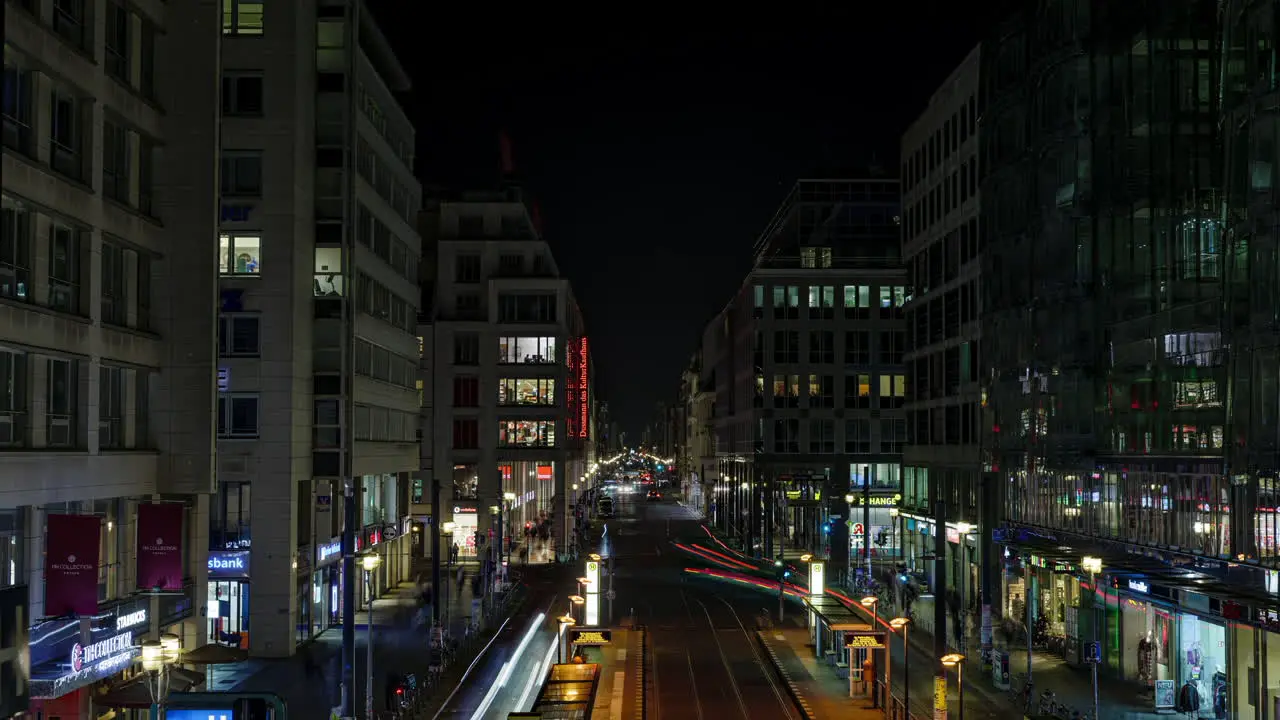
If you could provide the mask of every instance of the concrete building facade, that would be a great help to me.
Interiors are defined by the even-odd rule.
[[[370,587],[356,588],[359,605],[408,575],[408,477],[419,466],[416,313],[421,242],[416,226],[421,190],[412,173],[414,127],[394,98],[410,84],[362,1],[268,4],[231,1],[224,17],[222,72],[218,432],[219,491],[212,504],[208,549],[212,558],[248,558],[243,568],[230,561],[209,586],[208,637],[238,642],[257,656],[286,656],[318,633],[341,622],[344,611],[340,543],[348,478],[358,510],[357,550],[385,555]]]
[[[946,588],[958,592],[966,611],[977,611],[981,593],[980,570],[987,544],[982,540],[1000,513],[996,502],[983,496],[981,446],[983,418],[982,367],[979,355],[982,311],[979,174],[980,49],[974,48],[933,94],[926,108],[902,137],[903,252],[914,293],[906,308],[907,338],[906,364],[911,381],[906,407],[911,439],[904,451],[902,505],[898,531],[903,535],[904,561],[910,569],[933,578],[934,565],[921,559],[935,553],[934,533],[940,501],[948,536],[946,565]]]
[[[424,481],[440,483],[442,548],[456,545],[461,560],[476,560],[488,567],[498,559],[497,550],[516,558],[530,545],[529,562],[549,562],[568,553],[573,537],[572,509],[584,488],[592,457],[594,370],[583,318],[568,281],[561,274],[518,187],[508,187],[500,191],[467,193],[456,198],[431,200],[424,225],[437,259],[435,316],[419,330],[424,339],[424,397],[431,398],[423,463]],[[414,512],[430,513],[425,504]]]
[[[720,519],[743,539],[745,545],[763,554],[830,552],[834,581],[865,564],[865,555],[889,552],[893,525],[886,502],[900,489],[901,452],[906,441],[903,307],[911,295],[900,256],[898,180],[870,179],[799,181],[755,245],[755,265],[739,293],[713,322],[716,337],[709,348],[704,338],[704,363],[714,368],[716,448],[719,458],[715,499]],[[852,506],[844,498],[857,495]]]
[[[208,500],[216,484],[213,464],[216,357],[219,4],[210,0],[153,2],[19,0],[4,3],[3,210],[0,232],[0,588],[25,586],[30,632],[30,708],[47,716],[97,717],[110,690],[132,679],[136,642],[174,632],[188,650],[202,644]],[[141,554],[155,550],[181,562],[181,575],[151,585],[139,568]],[[151,546],[157,526],[139,526],[140,508],[159,504],[181,521]],[[68,610],[65,580],[82,572],[89,584],[87,604]],[[67,534],[67,516],[83,534]]]

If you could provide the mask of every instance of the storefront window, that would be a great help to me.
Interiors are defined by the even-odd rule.
[[[1175,680],[1171,651],[1175,629],[1172,612],[1164,607],[1124,597],[1121,601],[1121,624],[1123,656],[1122,669],[1124,678],[1150,687],[1158,680]]]
[[[249,624],[249,585],[240,581],[210,581],[208,585],[208,607],[209,641],[247,647]]]
[[[1180,676],[1177,681],[1180,699],[1193,698],[1199,700],[1198,713],[1200,717],[1225,717],[1228,700],[1228,666],[1225,627],[1190,614],[1178,614],[1178,637],[1180,652]],[[1222,716],[1215,713],[1219,707],[1223,712]],[[1196,713],[1194,708],[1188,712]]]
[[[25,584],[25,571],[23,533],[25,514],[25,507],[16,509],[0,510],[0,587]]]
[[[478,466],[474,464],[454,464],[452,478],[453,490],[452,496],[454,500],[475,500],[478,496]]]
[[[499,420],[498,425],[498,446],[503,447],[555,447],[555,422],[546,420]]]

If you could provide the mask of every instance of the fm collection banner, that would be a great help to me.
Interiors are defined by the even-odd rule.
[[[178,503],[139,504],[136,554],[137,589],[180,590],[183,586],[182,538],[184,507]]]
[[[101,518],[94,515],[64,515],[52,514],[47,516],[45,572],[45,614],[50,617],[65,616],[92,615],[97,613],[99,549]]]

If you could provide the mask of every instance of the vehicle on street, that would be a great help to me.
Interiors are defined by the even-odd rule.
[[[652,502],[653,501],[658,501],[662,500],[662,493],[657,490],[650,490],[647,494],[647,500]]]

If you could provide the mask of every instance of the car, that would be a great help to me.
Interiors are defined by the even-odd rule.
[[[657,490],[650,490],[647,494],[647,501],[658,501],[662,500],[662,493]]]

